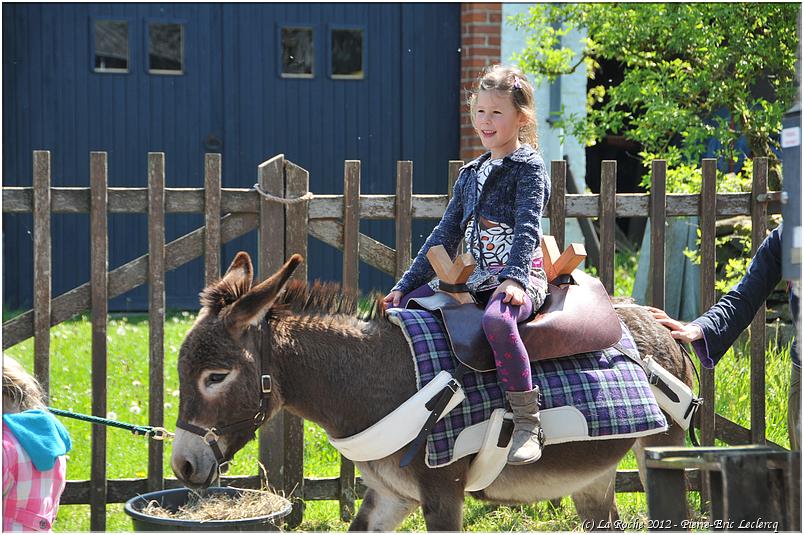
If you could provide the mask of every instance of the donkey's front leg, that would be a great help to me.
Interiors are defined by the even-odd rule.
[[[464,499],[464,492],[462,480],[454,482],[460,484],[445,485],[443,480],[436,482],[435,478],[423,484],[421,488],[422,501],[421,505],[427,531],[449,531],[454,532],[461,531],[462,526]]]
[[[393,531],[418,506],[417,502],[393,495],[381,493],[369,487],[364,496],[360,509],[350,525],[349,531]]]
[[[454,532],[461,531],[462,527],[464,498],[462,494],[459,496],[446,496],[432,497],[422,503],[422,509],[427,531],[445,531]]]

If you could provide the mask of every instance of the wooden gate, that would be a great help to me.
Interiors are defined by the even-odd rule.
[[[343,251],[343,286],[357,289],[360,261],[399,278],[411,262],[411,226],[414,219],[440,219],[462,163],[449,160],[444,175],[449,187],[447,195],[413,195],[413,162],[398,161],[395,195],[360,195],[361,161],[345,161],[343,195],[308,195],[309,173],[280,154],[258,165],[258,180],[267,197],[251,189],[221,188],[221,155],[206,154],[204,189],[165,189],[165,154],[148,153],[148,188],[108,188],[107,153],[90,153],[90,187],[58,188],[50,187],[50,152],[34,151],[32,187],[3,187],[3,213],[34,213],[34,308],[3,323],[3,350],[34,336],[34,372],[47,391],[50,373],[49,329],[89,309],[92,317],[92,413],[106,416],[107,345],[106,338],[108,300],[142,284],[149,285],[149,425],[164,426],[163,355],[165,273],[204,255],[206,283],[220,277],[221,245],[257,228],[259,233],[258,279],[273,273],[292,253],[301,253],[306,260],[293,276],[306,280],[308,235]],[[667,217],[699,216],[701,234],[701,307],[706,310],[715,300],[715,222],[718,217],[752,215],[752,253],[765,238],[767,213],[781,213],[777,192],[767,192],[767,159],[754,159],[752,193],[716,193],[716,160],[702,160],[703,186],[700,194],[665,194],[666,161],[651,162],[651,194],[616,194],[616,161],[603,161],[600,194],[566,194],[566,161],[551,161],[551,199],[547,211],[551,232],[563,250],[566,217],[599,218],[600,277],[608,292],[614,293],[615,217],[651,217],[652,306],[663,307],[665,274],[665,224]],[[282,412],[259,432],[259,457],[269,473],[269,484],[301,500],[339,499],[343,519],[354,512],[354,501],[364,490],[351,462],[342,458],[339,478],[303,478],[303,427],[301,419]],[[92,435],[92,464],[90,481],[69,481],[61,503],[91,505],[91,530],[104,530],[107,503],[118,503],[143,492],[178,486],[175,478],[164,478],[162,443],[150,443],[147,478],[108,480],[106,476],[106,429],[95,425]],[[765,443],[765,308],[753,319],[751,346],[751,429],[744,428],[714,412],[714,371],[702,371],[702,444],[713,445],[715,437],[731,445]],[[92,245],[91,281],[55,298],[51,296],[50,219],[52,213],[89,213]],[[109,272],[107,218],[109,213],[148,213],[149,252]],[[173,213],[204,213],[205,226],[165,244],[165,215]],[[396,221],[396,245],[394,249],[359,232],[359,222],[367,219]],[[643,491],[635,470],[617,472],[617,492]],[[258,475],[223,478],[223,483],[257,488],[261,481]],[[300,505],[289,520],[291,527],[301,521],[304,510]]]

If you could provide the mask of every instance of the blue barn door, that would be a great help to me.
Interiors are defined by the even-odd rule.
[[[279,153],[310,171],[310,189],[318,194],[342,193],[344,159],[362,160],[362,192],[367,194],[394,193],[397,160],[413,160],[415,193],[446,192],[447,161],[458,156],[459,128],[460,4],[57,4],[3,4],[3,185],[31,185],[31,154],[36,148],[52,151],[52,186],[88,186],[90,150],[108,152],[109,187],[146,187],[148,151],[166,152],[166,187],[203,187],[205,151],[223,154],[223,187],[250,188],[256,180],[256,165]],[[81,213],[53,215],[53,296],[57,296],[89,280],[89,218]],[[30,215],[4,215],[3,255],[4,308],[29,308],[32,300],[32,256]],[[109,214],[110,269],[147,253],[146,214]],[[126,24],[127,68],[119,72],[95,72],[95,31],[97,21],[117,21]],[[152,73],[149,67],[149,28],[153,25],[180,25],[182,43],[181,74]],[[282,77],[282,28],[301,28],[311,29],[314,70],[309,78]],[[196,309],[203,280],[203,259],[197,259],[166,276],[167,307]],[[360,76],[333,76],[335,32],[362,34]],[[341,279],[341,253],[311,238],[309,277],[333,280]],[[204,224],[201,214],[170,214],[166,220],[168,241]],[[111,311],[146,310],[148,289],[141,287],[111,301]],[[393,222],[363,221],[360,230],[393,247]],[[361,289],[388,289],[393,279],[363,264],[361,268]],[[240,248],[256,254],[256,232],[225,247],[221,262],[226,265]],[[414,224],[414,248],[418,248],[435,222]]]
[[[338,194],[343,192],[343,160],[361,159],[362,194],[394,194],[397,160],[414,160],[414,193],[446,193],[448,160],[459,157],[460,4],[271,4],[270,9],[254,4],[226,4],[223,8],[223,77],[229,82],[225,88],[224,183],[230,187],[250,187],[255,181],[257,164],[278,153],[310,171],[310,190],[320,194]],[[345,79],[332,76],[333,32],[343,28],[363,32],[364,62],[362,77]],[[303,27],[312,34],[313,71],[309,77],[282,77],[282,29]],[[310,238],[308,272],[310,279],[340,280],[342,275],[342,253]],[[389,289],[393,278],[361,263],[360,280],[362,291]],[[394,247],[394,226],[392,221],[361,221],[361,232]],[[223,259],[228,262],[241,248],[256,253],[256,236],[249,236],[224,247]],[[435,221],[419,221],[414,224],[414,255],[432,228]]]
[[[3,65],[4,73],[3,128],[4,185],[31,185],[31,150],[43,149],[52,151],[52,186],[89,186],[89,151],[107,151],[110,187],[147,187],[147,152],[153,151],[166,153],[166,187],[203,187],[203,152],[220,151],[223,124],[220,15],[220,4],[3,4]],[[53,215],[53,296],[57,296],[89,280],[89,228],[87,215],[59,214]],[[31,218],[27,215],[4,216],[4,308],[20,309],[31,306],[32,253],[30,240]],[[146,214],[109,214],[109,268],[115,268],[148,252]],[[180,74],[152,72],[149,60],[150,26],[180,24],[183,51]],[[127,52],[128,66],[116,72],[95,72],[97,25],[110,21],[125,24],[120,44]],[[203,259],[195,260],[166,276],[168,307],[196,308],[198,288],[203,282]],[[202,215],[167,215],[167,237],[168,242],[203,224]],[[110,310],[131,311],[147,309],[147,287],[141,287],[110,301]]]

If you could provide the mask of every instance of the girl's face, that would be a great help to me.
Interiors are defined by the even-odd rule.
[[[493,90],[481,90],[477,96],[474,121],[476,130],[484,147],[491,151],[491,158],[496,159],[501,158],[515,151],[520,146],[518,135],[520,127],[525,125],[527,120],[525,116],[515,108],[510,95],[504,92]]]

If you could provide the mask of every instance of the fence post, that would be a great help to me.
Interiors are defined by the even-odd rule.
[[[464,164],[463,160],[450,160],[448,164],[448,180],[447,203],[452,196],[454,187],[457,180],[459,176],[460,169]]]
[[[463,160],[450,160],[448,164],[447,205],[452,197],[454,187],[460,173],[460,169],[464,164]],[[463,254],[465,251],[465,246],[463,238],[462,238],[458,246],[457,254]]]
[[[258,278],[262,281],[280,269],[285,256],[285,213],[282,205],[259,196]],[[266,470],[268,484],[275,489],[284,489],[284,462],[285,454],[284,431],[284,421],[287,415],[284,409],[259,430],[259,458]],[[258,183],[264,192],[279,197],[285,197],[284,172],[284,155],[280,154],[258,165]],[[263,338],[262,343],[266,345],[270,342]]]
[[[303,419],[285,412],[284,427],[284,472],[283,485],[285,496],[294,501],[294,508],[287,520],[288,527],[296,527],[301,523],[304,513],[304,424]],[[305,259],[292,275],[293,279],[306,282],[308,265],[307,250],[309,200],[285,206],[285,259],[296,253],[301,254]],[[286,198],[300,198],[309,191],[309,173],[304,169],[288,161],[284,161]]]
[[[348,160],[344,162],[343,208],[343,274],[342,272],[344,290],[357,293],[358,289],[359,267],[359,228],[360,206],[360,184],[361,162],[357,160]]]
[[[220,277],[220,264],[221,226],[220,222],[221,214],[221,155],[217,153],[207,153],[205,157],[205,252],[205,284],[208,285]]]
[[[357,296],[359,289],[359,232],[361,164],[360,160],[347,160],[344,167],[343,226],[343,287],[344,293],[350,296]],[[355,507],[355,468],[353,462],[340,455],[340,465],[338,495],[340,514],[341,520],[348,521],[354,515]]]
[[[715,302],[716,254],[715,246],[716,232],[717,186],[716,179],[717,166],[717,160],[708,158],[702,160],[702,186],[699,205],[699,221],[701,237],[700,253],[701,257],[700,271],[701,305],[701,310],[706,312]],[[704,402],[699,411],[701,435],[701,445],[706,446],[713,446],[715,437],[715,375],[714,370],[701,367],[700,380],[700,389]],[[706,510],[706,504],[712,500],[709,494],[708,471],[701,471],[701,510]]]
[[[413,163],[409,161],[397,161],[397,177],[395,203],[395,209],[396,221],[395,225],[396,233],[396,276],[397,280],[401,277],[411,264],[412,205],[412,183]]]
[[[715,249],[716,229],[716,159],[704,159],[702,163],[702,190],[700,196],[699,215],[701,238],[701,281],[701,310],[706,311],[715,303],[716,253]],[[704,401],[700,414],[701,419],[702,445],[707,446],[714,445],[715,427],[714,411],[715,397],[715,381],[714,370],[702,368],[701,373],[701,390]]]
[[[149,288],[149,425],[161,427],[164,423],[164,330],[165,308],[165,154],[152,152],[148,154],[148,198]],[[163,485],[163,445],[161,441],[150,440],[148,460],[148,491],[162,490]]]
[[[751,435],[752,443],[759,444],[766,444],[765,429],[765,375],[766,341],[765,329],[766,315],[766,308],[764,304],[759,308],[751,324],[751,370],[750,374],[751,386]],[[753,165],[753,180],[751,193],[752,241],[751,254],[754,255],[766,236],[767,226],[767,202],[759,199],[767,193],[768,167],[768,158],[754,158]]]
[[[615,251],[616,199],[616,186],[617,162],[612,160],[604,160],[602,163],[599,201],[600,217],[599,221],[600,231],[600,241],[599,272],[601,281],[609,294],[614,295],[614,277],[616,260]]]
[[[665,232],[666,210],[666,160],[652,160],[651,165],[650,217],[651,225],[651,241],[650,262],[652,277],[652,292],[651,305],[658,308],[664,308],[665,286]]]
[[[41,385],[45,394],[49,399],[50,339],[51,303],[51,168],[49,151],[33,151],[33,206],[34,290],[33,315],[34,331],[34,373]]]
[[[107,408],[107,362],[108,262],[107,189],[107,156],[105,152],[90,152],[90,182],[91,274],[92,371],[92,415],[106,418]],[[92,425],[92,438],[90,500],[90,531],[105,531],[107,490],[106,471],[106,426]]]
[[[565,219],[566,213],[565,206],[566,184],[566,162],[563,160],[553,160],[551,163],[551,174],[550,213],[549,219],[550,223],[550,233],[555,239],[560,251],[563,251],[565,246]]]

